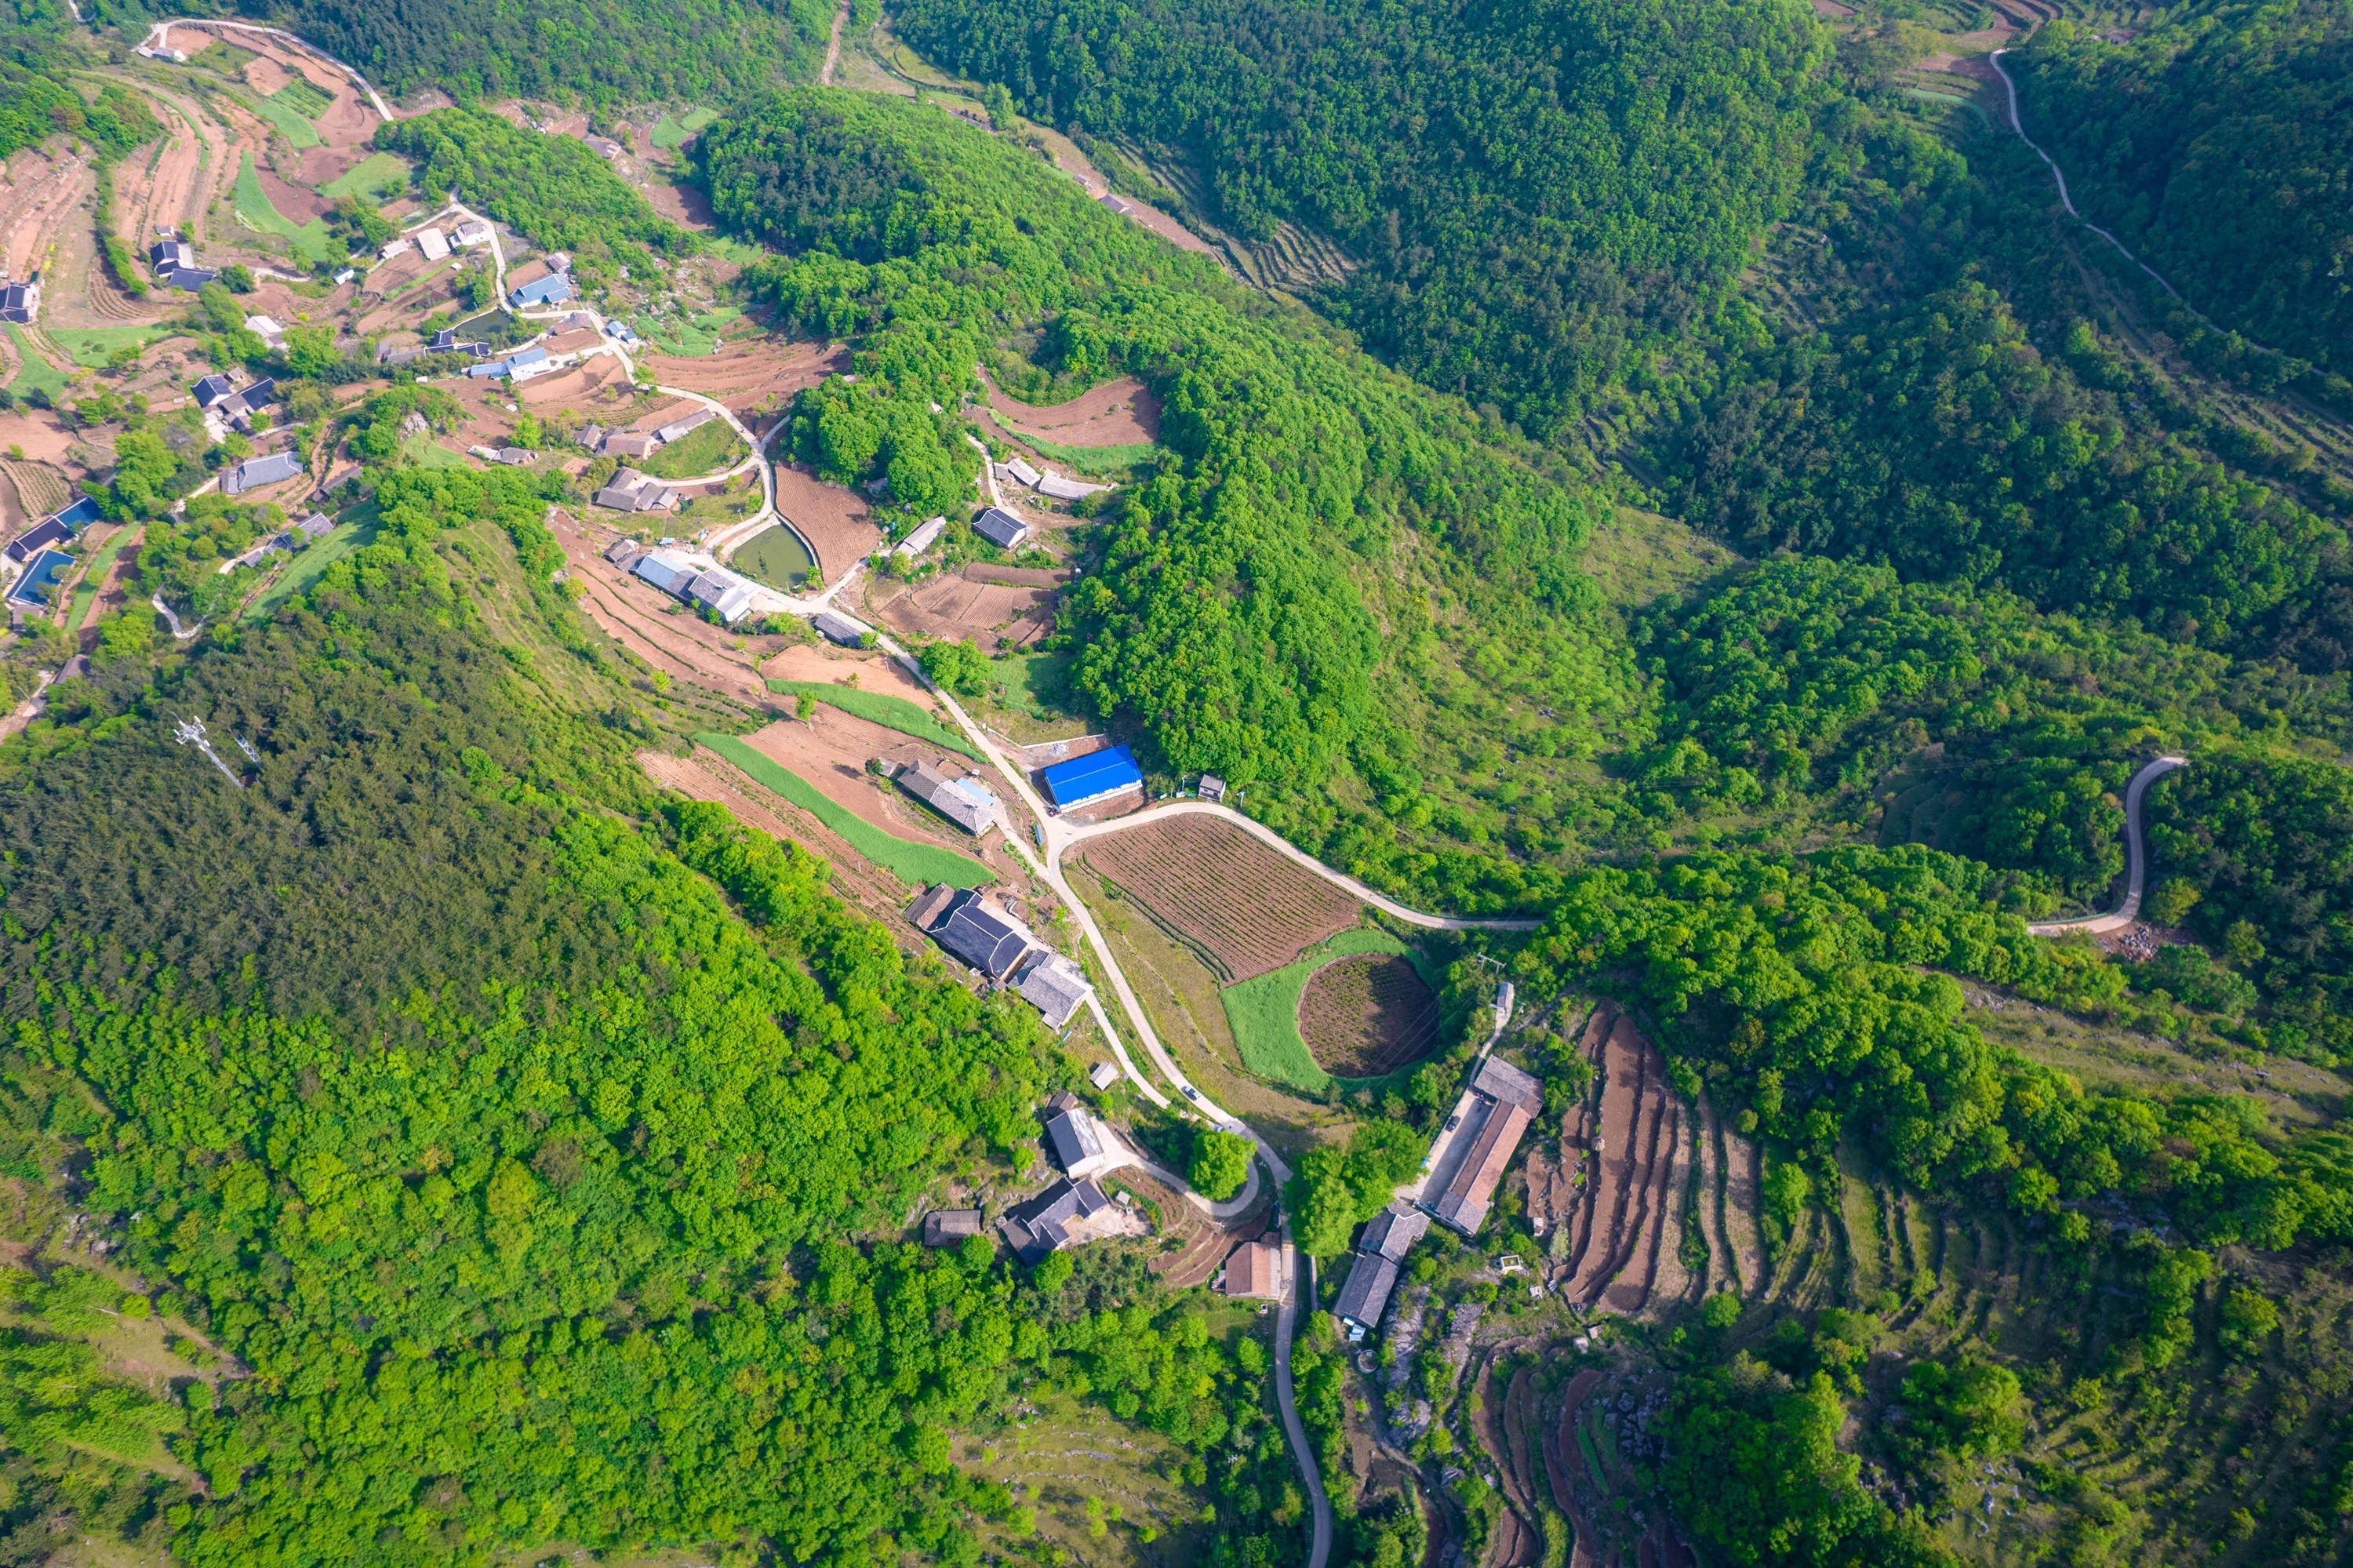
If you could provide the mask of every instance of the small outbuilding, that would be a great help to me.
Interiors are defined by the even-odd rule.
[[[855,648],[862,646],[864,638],[869,634],[869,629],[838,611],[827,610],[814,617],[811,623],[814,630],[828,641],[839,646]]]
[[[923,1242],[925,1246],[936,1248],[958,1245],[966,1238],[983,1234],[983,1210],[968,1209],[934,1211],[925,1215],[923,1227]]]
[[[1262,1240],[1242,1243],[1227,1259],[1221,1293],[1233,1298],[1279,1299],[1282,1293],[1280,1275],[1281,1247]]]

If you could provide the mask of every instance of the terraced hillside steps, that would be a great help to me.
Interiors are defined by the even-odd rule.
[[[1546,1425],[1545,1455],[1547,1476],[1556,1506],[1567,1520],[1573,1534],[1568,1555],[1569,1568],[1599,1568],[1595,1532],[1578,1499],[1577,1480],[1588,1476],[1584,1457],[1578,1447],[1577,1429],[1585,1399],[1602,1376],[1598,1370],[1588,1369],[1577,1372],[1562,1393],[1558,1418]]]
[[[1719,1126],[1725,1171],[1725,1185],[1723,1213],[1730,1263],[1743,1294],[1755,1299],[1766,1292],[1767,1274],[1761,1227],[1762,1153],[1758,1146]]]
[[[1606,1091],[1605,1043],[1616,1017],[1615,1009],[1604,1001],[1592,1013],[1580,1038],[1579,1050],[1594,1068],[1593,1085],[1575,1110],[1575,1145],[1584,1182],[1577,1189],[1577,1200],[1570,1221],[1570,1235],[1562,1258],[1567,1272],[1573,1274],[1590,1243],[1598,1186],[1600,1177],[1600,1160],[1590,1152],[1599,1123],[1601,1099]]]
[[[1613,1236],[1609,1262],[1599,1276],[1597,1296],[1614,1311],[1636,1311],[1641,1283],[1639,1277],[1644,1247],[1662,1210],[1656,1181],[1664,1157],[1665,1120],[1673,1097],[1663,1082],[1663,1058],[1638,1034],[1633,1034],[1642,1063],[1641,1090],[1635,1126],[1637,1141],[1622,1222]]]
[[[1691,1204],[1692,1151],[1697,1120],[1694,1107],[1677,1100],[1671,1101],[1672,1118],[1668,1158],[1663,1163],[1661,1183],[1661,1223],[1654,1227],[1650,1251],[1650,1267],[1641,1310],[1659,1313],[1670,1310],[1691,1295],[1694,1275],[1682,1255],[1686,1231],[1696,1223]]]
[[[1699,1279],[1701,1295],[1711,1295],[1725,1289],[1737,1289],[1737,1279],[1725,1223],[1725,1161],[1721,1129],[1711,1101],[1703,1090],[1696,1102],[1697,1125],[1694,1144],[1699,1174],[1695,1220],[1709,1255]]]
[[[1613,1022],[1604,1051],[1604,1083],[1595,1140],[1597,1150],[1587,1232],[1578,1252],[1567,1299],[1577,1304],[1590,1301],[1607,1281],[1632,1195],[1639,1149],[1634,1133],[1641,1103],[1643,1060],[1631,1023],[1621,1017]]]

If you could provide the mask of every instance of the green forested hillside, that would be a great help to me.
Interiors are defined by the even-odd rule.
[[[1575,424],[1623,377],[1641,377],[1641,355],[1707,313],[1763,227],[1785,214],[1801,180],[1828,50],[1804,8],[1773,0],[1708,5],[1665,0],[1628,6],[1584,3],[1385,6],[1239,0],[1210,5],[1051,5],[1018,0],[915,0],[898,14],[902,34],[945,67],[1008,88],[1021,110],[1074,131],[1167,143],[1198,164],[1224,223],[1252,236],[1293,217],[1334,233],[1366,260],[1333,301],[1337,314],[1428,384],[1495,406],[1541,439]]]
[[[849,480],[886,473],[893,496],[955,495],[976,461],[944,411],[976,390],[975,363],[1039,396],[1126,371],[1164,388],[1163,441],[1177,458],[1106,519],[1101,562],[1064,599],[1065,636],[1083,651],[1080,680],[1100,713],[1142,728],[1169,773],[1215,772],[1255,791],[1256,809],[1342,860],[1362,860],[1438,897],[1488,903],[1526,896],[1528,871],[1500,854],[1416,852],[1411,837],[1430,824],[1421,773],[1460,775],[1454,748],[1509,745],[1557,758],[1590,747],[1590,715],[1611,720],[1628,709],[1622,651],[1574,556],[1601,514],[1592,495],[1525,445],[1489,445],[1468,411],[1350,352],[1303,314],[1261,310],[1205,262],[1177,255],[1039,165],[939,112],[839,94],[805,93],[754,103],[704,131],[697,154],[722,219],[798,253],[746,275],[798,330],[849,335],[860,354],[860,382],[832,381],[802,396],[794,439],[826,471]],[[1474,662],[1511,696],[1509,715],[1447,709],[1448,664]],[[1008,356],[997,335],[1029,321],[1047,327],[1040,365]],[[1343,811],[1337,802],[1371,797],[1380,808]]]
[[[357,0],[353,3],[299,5],[284,16],[290,29],[355,67],[387,94],[404,97],[423,88],[437,87],[465,102],[516,96],[607,104],[660,99],[693,100],[754,90],[775,80],[812,79],[822,63],[833,10],[820,0],[685,0],[656,5],[638,0],[601,0],[559,6],[537,0]]]
[[[2353,16],[2323,0],[2292,4],[2212,4],[2182,8],[2119,48],[2068,25],[2046,29],[2013,60],[2029,132],[2063,164],[2078,207],[2144,254],[2200,310],[2219,323],[2342,376],[2353,375],[2353,302],[2343,274],[2353,239]]]

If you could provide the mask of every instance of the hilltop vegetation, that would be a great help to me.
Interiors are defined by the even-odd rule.
[[[2353,382],[2353,314],[2340,281],[2348,250],[2347,169],[2353,164],[2353,112],[2342,87],[2353,69],[2353,23],[2339,7],[2306,0],[2289,5],[2214,4],[2181,8],[2120,48],[2067,24],[2044,29],[2017,59],[2022,102],[2033,133],[2067,168],[2078,205],[2163,270],[2196,307],[2220,323],[2322,369],[2340,403]]]
[[[1802,8],[1770,0],[1710,6],[1675,0],[1612,6],[1568,0],[1536,5],[1178,5],[1056,6],[1026,0],[915,0],[898,14],[902,35],[953,70],[1008,88],[1014,107],[1078,134],[1164,143],[1198,167],[1223,224],[1259,238],[1291,218],[1330,231],[1366,260],[1329,302],[1338,316],[1427,384],[1500,409],[1540,440],[1575,426],[1628,379],[1644,380],[1643,356],[1710,313],[1762,228],[1785,215],[1802,178],[1829,51]]]

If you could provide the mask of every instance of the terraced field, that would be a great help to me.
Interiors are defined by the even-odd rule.
[[[1579,1045],[1597,1067],[1597,1091],[1567,1118],[1560,1168],[1530,1156],[1531,1213],[1539,1200],[1565,1237],[1554,1253],[1566,1300],[1628,1315],[1659,1312],[1721,1288],[1755,1292],[1761,1280],[1756,1152],[1746,1141],[1727,1135],[1705,1102],[1686,1103],[1669,1086],[1663,1057],[1628,1018],[1605,1004],[1588,1021]],[[1587,1150],[1580,1186],[1567,1169],[1577,1148]],[[1685,1258],[1687,1231],[1698,1261]],[[1566,1182],[1569,1205],[1560,1207]]]

